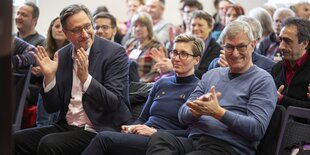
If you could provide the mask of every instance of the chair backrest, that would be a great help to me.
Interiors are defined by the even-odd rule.
[[[310,109],[309,109],[298,107],[289,106],[287,110],[287,111],[282,129],[280,135],[276,154],[278,155],[289,154],[290,152],[291,151],[286,148],[291,146],[296,143],[303,141],[310,141],[310,126],[309,122],[310,118]]]
[[[16,96],[15,100],[15,104],[13,110],[13,116],[12,131],[13,133],[21,128],[21,125],[24,107],[26,100],[27,93],[31,75],[31,70],[32,66],[29,66],[29,68],[21,70],[17,70],[17,71],[13,73],[13,77],[15,82],[14,86],[15,88],[15,96]]]
[[[130,83],[129,92],[129,96],[131,107],[131,112],[133,117],[134,118],[130,121],[133,122],[139,117],[141,112],[143,108],[145,103],[147,100],[149,93],[152,88],[154,84],[154,83],[135,82],[132,82]]]
[[[257,150],[256,155],[274,155],[276,151],[276,148],[278,144],[278,140],[280,135],[281,128],[284,122],[284,121],[286,110],[282,105],[276,105],[276,107],[264,136],[259,145]]]

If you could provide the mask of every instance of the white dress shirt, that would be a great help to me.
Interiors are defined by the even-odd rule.
[[[86,113],[84,110],[82,102],[82,97],[83,93],[87,90],[90,84],[92,77],[89,73],[87,79],[83,85],[82,85],[80,80],[77,75],[77,64],[75,60],[75,53],[74,49],[72,53],[73,65],[73,79],[70,102],[68,107],[68,111],[66,115],[66,118],[68,125],[71,125],[79,127],[84,127],[84,129],[89,131],[94,132],[93,126]],[[53,81],[46,86],[45,86],[43,81],[44,92],[47,92],[51,90],[56,84],[56,77],[52,80]],[[86,53],[88,57],[90,50],[90,48],[89,47]]]

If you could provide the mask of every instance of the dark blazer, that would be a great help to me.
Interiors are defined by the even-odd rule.
[[[86,92],[83,93],[82,100],[83,106],[86,113],[97,131],[108,130],[119,130],[120,125],[132,118],[129,110],[128,83],[128,58],[124,49],[120,45],[96,36],[89,54],[89,73],[92,77],[91,82]],[[56,84],[48,93],[41,92],[45,109],[47,112],[52,113],[60,110],[59,122],[66,123],[66,116],[71,96],[71,92],[73,79],[73,62],[72,57],[73,45],[69,44],[61,49],[58,54],[59,65],[56,74]]]
[[[211,39],[207,48],[204,52],[200,60],[200,62],[197,69],[195,69],[195,74],[200,80],[204,73],[208,71],[208,69],[209,65],[214,58],[219,57],[220,53],[221,48],[222,49],[220,45],[216,42],[214,38],[211,38]],[[209,37],[211,37],[210,35]]]

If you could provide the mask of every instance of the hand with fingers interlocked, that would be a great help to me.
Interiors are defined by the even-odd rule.
[[[225,109],[220,106],[219,103],[218,99],[221,95],[221,93],[217,92],[216,91],[214,86],[212,86],[211,89],[210,93],[208,93],[191,102],[187,102],[186,104],[190,109],[190,110],[195,117],[199,117],[203,115],[208,115],[213,117],[217,119],[221,119],[224,115],[225,111]]]
[[[142,124],[137,124],[135,125],[124,125],[120,128],[122,128],[122,131],[121,132],[125,133],[129,133],[141,135],[146,136],[150,136],[156,132],[158,131],[155,128],[147,126],[148,125]]]

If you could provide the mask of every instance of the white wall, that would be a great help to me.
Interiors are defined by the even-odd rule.
[[[98,6],[103,5],[107,6],[111,14],[112,14],[121,20],[126,20],[126,0],[69,0],[30,0],[32,1],[36,1],[38,6],[40,7],[40,15],[37,27],[38,33],[46,34],[50,21],[59,14],[63,7],[72,4],[76,3],[80,3],[85,5],[91,10],[89,11],[94,11]],[[179,4],[179,0],[166,0],[166,8],[164,18],[168,21],[174,24],[181,24],[181,18],[178,11]],[[239,3],[244,7],[247,13],[251,8],[258,7],[268,0],[235,0]],[[204,10],[212,14],[216,11],[213,6],[213,0],[198,0],[204,4]],[[13,32],[17,31],[14,22],[13,24]],[[17,8],[15,6],[13,15],[15,16]]]

